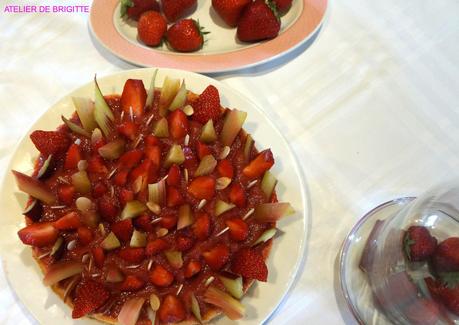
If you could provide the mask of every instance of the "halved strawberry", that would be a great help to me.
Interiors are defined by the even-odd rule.
[[[44,155],[57,154],[65,153],[71,142],[69,138],[66,133],[58,131],[48,131],[36,130],[29,136],[37,149]]]
[[[137,248],[127,247],[125,248],[124,248],[119,251],[119,255],[120,257],[128,262],[133,263],[139,263],[143,261],[145,257],[145,249],[143,248]]]
[[[93,234],[91,230],[83,226],[82,226],[77,229],[78,240],[79,240],[81,244],[86,245],[90,243],[93,239]]]
[[[115,198],[112,197],[107,195],[105,195],[98,199],[98,208],[101,215],[104,219],[110,222],[113,222],[119,214],[119,208]]]
[[[210,218],[208,214],[204,213],[200,212],[202,213],[197,213],[197,215],[193,225],[192,224],[192,229],[195,236],[200,240],[204,240],[208,238],[210,234]]]
[[[225,177],[231,178],[232,179],[234,175],[234,169],[232,163],[227,159],[222,159],[224,160],[220,160],[217,165],[217,172],[218,172],[220,176]]]
[[[60,185],[58,188],[57,197],[58,195],[59,202],[60,202],[68,206],[70,206],[73,202],[74,198],[75,190],[74,186],[70,185]]]
[[[131,150],[126,152],[119,158],[118,163],[118,168],[123,170],[126,169],[130,170],[134,167],[139,163],[143,156],[143,152],[140,150]]]
[[[102,196],[106,193],[107,193],[107,186],[101,181],[95,183],[92,189],[92,194],[94,198],[98,198]]]
[[[194,110],[194,114],[192,115],[192,119],[203,124],[204,124],[210,119],[214,119],[214,123],[221,115],[222,111],[220,103],[220,98],[219,93],[217,88],[210,84],[199,96],[192,104]]]
[[[136,138],[138,130],[138,127],[135,123],[131,121],[124,121],[124,122],[117,126],[117,131],[128,139],[132,141]]]
[[[151,134],[145,137],[144,140],[146,146],[156,146],[160,144],[160,143],[159,139],[155,136]]]
[[[236,182],[231,185],[230,189],[229,196],[230,201],[236,205],[236,206],[241,208],[246,206],[246,194],[243,188],[239,183]]]
[[[167,192],[166,196],[167,200],[167,206],[170,207],[174,207],[184,203],[184,201],[182,196],[178,188],[174,186],[168,186],[167,188]]]
[[[177,109],[169,114],[167,118],[168,120],[169,134],[171,135],[172,139],[179,139],[185,137],[185,136],[188,132],[189,128],[189,123],[187,117],[183,111],[179,109]]]
[[[78,145],[73,143],[74,144],[71,144],[67,151],[66,158],[64,164],[64,168],[67,169],[76,169],[78,165],[78,162],[82,159],[80,149]]]
[[[145,213],[139,216],[134,219],[134,224],[136,228],[137,229],[142,230],[146,232],[153,232],[154,228],[154,225],[151,224],[152,220],[152,217],[149,215]]]
[[[160,225],[164,228],[169,229],[169,230],[174,228],[176,226],[178,219],[177,215],[173,214],[168,214],[161,217]]]
[[[74,307],[72,313],[72,318],[80,318],[102,306],[109,299],[110,295],[109,291],[105,288],[103,284],[90,279],[84,279],[78,286],[76,289],[76,293],[75,298],[73,301]]]
[[[161,148],[157,145],[147,145],[144,150],[146,158],[150,160],[151,162],[157,166],[160,166],[161,162]]]
[[[166,181],[168,185],[173,186],[179,186],[180,184],[180,179],[181,175],[179,167],[175,164],[173,164],[170,168],[168,174],[167,180]]]
[[[124,242],[129,242],[133,232],[133,228],[132,219],[127,219],[120,221],[116,222],[111,225],[111,231],[115,234],[118,239]]]
[[[169,244],[164,240],[160,238],[158,238],[154,240],[147,243],[147,245],[145,249],[145,255],[148,256],[152,256],[157,254],[165,250],[169,247]]]
[[[272,167],[274,163],[274,159],[272,153],[270,149],[266,149],[258,154],[256,158],[249,163],[243,170],[243,174],[249,178],[249,179],[253,179],[257,178],[261,176],[268,170]]]
[[[52,244],[58,239],[59,231],[49,222],[44,223],[35,223],[28,226],[18,231],[18,235],[20,239],[25,245],[29,245],[39,247],[47,246]]]
[[[248,236],[248,226],[246,222],[241,219],[237,218],[233,219],[230,219],[225,222],[229,229],[231,239],[238,241],[244,241]]]
[[[94,260],[96,266],[101,269],[104,265],[105,259],[105,255],[104,250],[100,247],[95,247],[92,249],[92,253]]]
[[[123,186],[126,184],[129,173],[129,170],[125,169],[117,172],[113,179],[114,184],[119,186]]]
[[[170,285],[174,280],[174,275],[162,266],[160,265],[155,265],[151,272],[150,271],[149,278],[150,282],[157,286],[162,287],[166,287]]]
[[[177,323],[185,319],[186,315],[184,304],[182,302],[176,295],[168,294],[164,299],[160,306],[157,313],[158,313],[159,319],[163,324]]]
[[[200,176],[194,179],[193,179],[188,188],[188,192],[198,199],[203,199],[210,200],[214,197],[215,193],[215,179],[210,176]]]
[[[178,250],[181,251],[186,251],[192,248],[194,244],[194,240],[190,237],[183,235],[179,235],[176,239],[176,245]]]
[[[209,250],[202,253],[202,255],[204,258],[206,262],[212,270],[217,271],[221,269],[228,261],[230,256],[229,254],[229,250],[228,246],[222,243],[220,243],[215,246]]]
[[[87,170],[89,173],[93,173],[104,174],[108,173],[108,170],[104,162],[103,158],[99,155],[94,155],[88,159],[88,165]]]
[[[231,271],[236,274],[240,275],[245,278],[254,279],[265,282],[267,282],[268,270],[262,255],[254,249],[250,248],[243,248],[234,254],[231,263]]]
[[[126,203],[133,200],[134,199],[134,195],[133,191],[129,190],[125,188],[122,188],[119,193],[118,196],[119,196],[119,200],[122,206],[126,205]]]
[[[141,117],[143,114],[147,96],[145,88],[142,80],[128,79],[125,84],[123,90],[120,101],[121,107],[125,114],[130,114],[131,109],[135,117]]]
[[[141,289],[145,286],[145,282],[139,278],[133,275],[128,275],[120,285],[120,290],[123,291],[137,291]]]
[[[144,159],[139,165],[130,172],[129,177],[130,182],[134,183],[135,182],[141,177],[142,181],[141,185],[139,189],[141,191],[145,189],[147,187],[148,183],[149,175],[151,170],[151,166],[152,164],[150,160],[146,159]]]
[[[200,160],[202,160],[203,157],[212,153],[210,147],[200,141],[197,141],[196,144],[196,151]]]
[[[63,230],[68,230],[77,229],[80,225],[80,218],[78,213],[73,211],[66,214],[56,221],[54,222],[54,226],[56,229]]]
[[[190,260],[186,265],[184,270],[184,274],[185,278],[190,278],[192,277],[201,271],[202,266],[200,262],[195,260]]]

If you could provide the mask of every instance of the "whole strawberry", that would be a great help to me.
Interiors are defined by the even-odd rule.
[[[427,260],[434,252],[436,248],[437,244],[436,238],[432,237],[427,228],[420,226],[412,226],[405,232],[404,243],[404,249],[407,256],[409,260],[415,262],[419,262]]]
[[[169,22],[174,22],[180,18],[186,15],[188,11],[190,11],[196,4],[198,0],[161,0],[163,12]]]
[[[155,0],[120,0],[121,6],[121,16],[127,15],[128,17],[137,21],[144,12],[152,10],[156,11],[160,11],[159,3]]]
[[[438,245],[432,258],[434,268],[437,273],[446,272],[459,272],[459,237],[450,237],[442,242]]]
[[[292,0],[272,0],[275,5],[277,10],[280,14],[283,14],[287,13],[290,8],[292,4]]]
[[[277,36],[280,30],[280,21],[277,16],[277,12],[274,6],[271,2],[266,3],[264,0],[255,0],[246,7],[239,20],[237,31],[237,36],[240,41],[247,42],[254,42],[273,38]]]
[[[169,45],[175,50],[181,52],[192,52],[198,50],[202,47],[204,41],[203,38],[203,34],[199,25],[198,22],[192,19],[184,19],[179,21],[174,24],[167,30],[166,37]]]
[[[210,119],[214,120],[221,116],[220,96],[217,88],[210,84],[199,96],[192,104],[194,110],[194,114],[192,115],[192,119],[201,123],[204,124]]]
[[[48,131],[36,130],[29,136],[37,149],[44,155],[65,153],[70,145],[71,142],[66,133],[57,131]]]
[[[212,6],[217,13],[225,22],[227,24],[232,27],[236,27],[239,19],[243,10],[252,0],[212,0]]]
[[[459,316],[459,285],[451,285],[445,284],[438,280],[429,277],[425,279],[425,282],[429,291],[431,295],[435,300],[440,302],[449,309],[449,310]]]
[[[149,46],[157,46],[160,44],[163,37],[166,32],[167,28],[167,23],[164,17],[159,13],[155,11],[147,11],[141,15],[137,26],[139,39],[144,43]]]

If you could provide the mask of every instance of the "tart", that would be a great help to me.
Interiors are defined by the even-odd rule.
[[[33,255],[44,274],[44,285],[49,286],[71,307],[73,319],[87,316],[109,323],[131,324],[206,323],[222,312],[233,320],[244,317],[244,307],[240,300],[255,280],[267,282],[268,272],[266,264],[276,230],[276,221],[292,212],[290,203],[278,202],[275,190],[277,181],[270,171],[275,161],[269,149],[258,152],[251,137],[242,128],[247,113],[221,106],[218,89],[211,84],[199,95],[187,90],[185,81],[166,77],[161,88],[155,88],[155,73],[147,91],[142,80],[128,79],[121,95],[103,95],[95,79],[95,99],[72,98],[77,111],[70,118],[62,117],[64,124],[54,131],[37,130],[31,133],[30,138],[40,153],[31,176],[13,170],[19,190],[31,195],[25,210],[26,227],[17,232],[21,241],[32,248]]]

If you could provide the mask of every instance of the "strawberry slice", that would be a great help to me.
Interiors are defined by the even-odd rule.
[[[115,199],[115,198],[112,197],[108,195],[103,195],[98,201],[98,208],[101,215],[104,219],[110,222],[113,222],[119,214],[119,208]]]
[[[253,179],[257,178],[261,176],[268,170],[272,167],[274,163],[274,159],[272,153],[270,149],[266,149],[257,155],[257,157],[248,164],[243,170],[243,174],[249,178],[249,179]]]
[[[242,186],[238,183],[233,183],[230,188],[229,197],[230,201],[236,205],[236,206],[241,208],[246,206],[246,194]]]
[[[102,269],[104,265],[105,259],[105,255],[104,250],[100,247],[95,247],[92,249],[92,253],[94,260],[95,264],[98,268]]]
[[[173,164],[170,168],[168,174],[167,180],[166,181],[168,185],[173,186],[178,186],[180,185],[180,181],[181,175],[179,167],[175,164]]]
[[[213,177],[209,176],[200,176],[196,178],[190,183],[190,184],[188,188],[188,192],[198,199],[203,199],[210,200],[214,197],[215,193],[215,180]]]
[[[222,159],[224,160],[220,160],[217,165],[217,171],[221,177],[227,177],[232,179],[234,175],[234,169],[232,163],[227,159]]]
[[[217,88],[210,84],[199,96],[192,104],[194,110],[194,114],[192,116],[193,120],[204,124],[210,119],[214,119],[214,123],[221,115],[222,111],[220,103],[220,98],[219,93]]]
[[[159,308],[158,311],[159,320],[165,324],[176,323],[181,321],[185,319],[186,315],[185,308],[181,300],[176,296],[169,293],[164,299]]]
[[[225,222],[229,229],[231,239],[235,240],[236,241],[244,241],[248,236],[248,226],[246,222],[241,219],[237,218],[233,219],[230,219]]]
[[[128,79],[125,83],[120,102],[122,110],[127,114],[130,114],[131,108],[134,116],[138,117],[142,117],[143,114],[147,96],[145,88],[142,80]]]
[[[183,235],[179,235],[176,239],[176,245],[178,250],[184,252],[182,251],[187,251],[192,248],[194,244],[194,240],[190,237]]]
[[[82,159],[79,146],[75,144],[71,144],[67,151],[67,152],[64,164],[64,168],[67,169],[76,169],[78,165],[78,162]]]
[[[104,285],[100,283],[90,279],[85,279],[77,286],[75,298],[73,301],[74,307],[72,313],[72,318],[76,319],[84,316],[94,311],[106,303],[110,296],[110,294],[104,286]]]
[[[197,214],[195,221],[192,227],[193,232],[197,239],[202,240],[204,240],[208,238],[210,234],[210,218],[208,214],[206,213],[202,213],[202,212]]]
[[[197,141],[196,144],[196,151],[200,160],[202,160],[203,157],[212,153],[210,147],[200,141]]]
[[[161,221],[160,220],[160,225],[164,228],[169,229],[169,230],[174,228],[176,225],[178,221],[178,219],[177,215],[173,214],[166,214],[168,215],[163,215]]]
[[[134,219],[134,224],[136,228],[137,229],[142,230],[146,232],[153,232],[154,228],[154,225],[151,224],[152,220],[152,217],[149,215],[145,213]]]
[[[169,114],[167,120],[168,118],[168,123],[169,133],[173,140],[174,139],[179,139],[185,137],[185,136],[188,132],[189,127],[189,123],[187,117],[183,111],[179,109],[177,109]]]
[[[127,219],[125,220],[119,221],[111,225],[111,231],[115,234],[118,239],[124,242],[129,242],[133,232],[133,228],[132,219]]]
[[[78,239],[81,244],[86,245],[90,243],[93,239],[93,234],[91,230],[85,227],[82,226],[77,229],[77,231]]]
[[[138,127],[134,122],[130,121],[126,121],[118,125],[117,129],[119,133],[128,139],[132,141],[136,139],[137,134],[138,130]]]
[[[120,286],[120,290],[123,291],[137,291],[141,289],[145,286],[145,282],[137,277],[132,275],[128,275],[121,284]]]
[[[151,169],[152,163],[150,160],[146,159],[142,161],[142,163],[132,170],[129,175],[129,179],[131,183],[132,183],[136,182],[140,177],[142,181],[140,186],[139,191],[143,191],[147,187],[149,178],[149,176],[152,170]]]
[[[268,270],[262,255],[257,251],[253,249],[249,248],[243,248],[235,253],[231,262],[231,271],[236,274],[243,276],[245,278],[254,279],[265,282],[267,282]]]
[[[65,153],[70,145],[72,143],[66,133],[58,131],[48,131],[36,130],[29,136],[37,149],[44,155],[57,154]]]
[[[39,247],[47,246],[53,244],[57,239],[59,232],[49,221],[45,223],[35,223],[28,226],[18,231],[18,235],[20,239],[25,245],[29,245]]]
[[[206,262],[212,270],[217,271],[219,270],[228,262],[229,258],[229,250],[228,246],[222,243],[220,243],[215,246],[208,251],[207,251],[203,253],[202,254]]]
[[[155,266],[152,270],[149,275],[149,278],[150,282],[157,286],[162,287],[167,287],[172,284],[173,280],[174,282],[174,277],[172,273],[171,273],[161,265],[155,265]]]
[[[152,256],[157,254],[165,250],[169,247],[169,244],[164,240],[160,238],[158,238],[154,240],[147,243],[147,245],[145,249],[145,255],[148,256]]]
[[[143,156],[143,152],[140,150],[131,150],[126,152],[119,158],[118,163],[119,169],[123,169],[123,170],[127,169],[129,170],[136,166],[139,163]]]
[[[174,186],[168,186],[167,189],[167,195],[166,193],[167,201],[167,206],[170,207],[174,207],[180,205],[184,203],[184,200],[178,188]]]
[[[101,181],[95,183],[92,189],[92,193],[94,198],[99,198],[105,194],[107,193],[107,186]]]
[[[133,191],[123,188],[122,188],[119,193],[118,196],[119,196],[119,200],[122,206],[126,205],[126,203],[133,200],[134,199],[134,195]]]
[[[102,157],[98,155],[94,155],[88,159],[88,164],[87,171],[90,173],[103,174],[107,174],[108,170],[106,166]]]
[[[200,262],[195,260],[190,260],[186,265],[184,270],[184,274],[185,278],[190,278],[192,277],[201,271],[202,266]]]
[[[155,136],[151,134],[145,137],[144,140],[146,146],[158,146],[160,143],[159,139]]]
[[[145,257],[145,249],[143,248],[137,248],[128,247],[121,249],[119,252],[119,256],[126,261],[132,263],[139,263],[143,261]]]
[[[119,186],[123,186],[126,184],[129,173],[129,170],[124,169],[126,170],[121,170],[117,172],[113,180],[114,184]]]
[[[77,229],[80,225],[80,218],[78,213],[73,211],[74,212],[70,212],[63,216],[61,218],[54,222],[54,227],[59,230],[68,230]]]
[[[60,185],[58,188],[57,197],[58,195],[59,202],[60,202],[68,206],[70,206],[73,202],[74,198],[75,190],[74,186],[70,185]]]
[[[159,146],[157,145],[147,145],[144,150],[146,158],[150,160],[151,162],[157,166],[160,166],[161,160],[161,150]]]

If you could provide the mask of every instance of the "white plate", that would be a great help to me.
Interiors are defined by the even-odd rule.
[[[243,301],[247,311],[246,316],[238,322],[233,322],[225,317],[219,318],[216,324],[259,324],[265,321],[276,309],[291,287],[304,255],[308,229],[308,212],[306,188],[297,162],[287,142],[258,106],[242,95],[216,80],[190,72],[162,68],[158,73],[158,86],[166,76],[186,79],[187,88],[200,94],[208,84],[213,84],[219,89],[223,106],[241,109],[248,112],[248,117],[244,127],[254,137],[258,149],[271,148],[276,159],[273,171],[279,181],[277,188],[279,200],[290,202],[297,212],[278,223],[278,227],[285,233],[275,240],[271,255],[268,261],[269,275],[267,283],[259,283],[253,287]],[[32,171],[32,159],[37,156],[37,152],[29,138],[29,133],[36,129],[53,130],[60,124],[60,115],[69,116],[74,111],[71,96],[83,96],[93,98],[94,88],[93,81],[89,83],[69,94],[49,109],[33,126],[19,144],[11,160],[4,180],[0,202],[0,246],[6,277],[19,298],[37,320],[43,324],[101,324],[86,318],[82,320],[71,320],[71,310],[48,288],[42,285],[42,275],[31,255],[31,250],[20,242],[16,234],[18,230],[24,226],[23,218],[21,213],[27,197],[18,191],[10,170],[14,169],[24,172]],[[143,79],[148,86],[154,69],[138,69],[118,73],[98,80],[103,94],[121,93],[125,81],[129,78]]]

